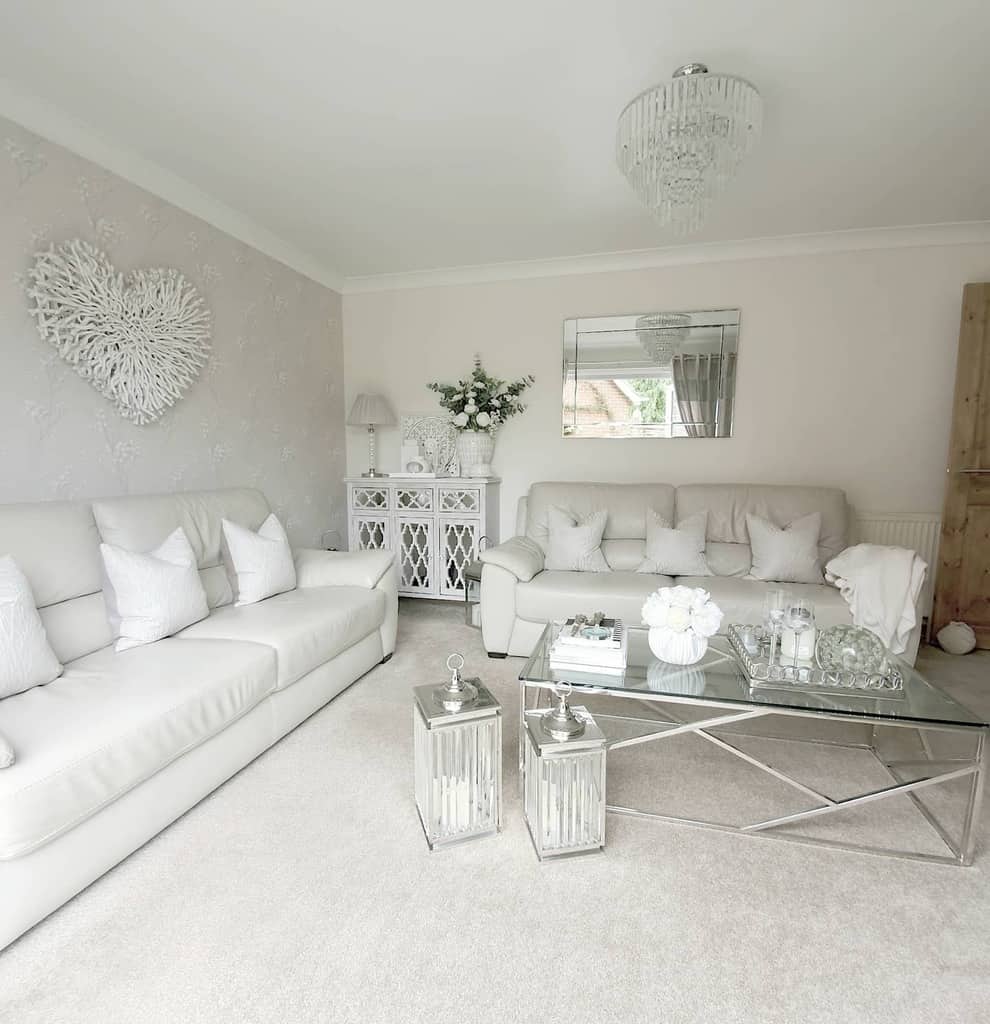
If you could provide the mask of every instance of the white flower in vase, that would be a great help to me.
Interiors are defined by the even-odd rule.
[[[454,425],[459,428],[467,427],[469,418],[466,412],[461,412],[454,416],[453,421]]]
[[[488,413],[482,411],[477,414],[476,421],[479,427],[486,428],[492,423],[491,417]]]
[[[701,588],[674,586],[661,588],[648,597],[642,608],[643,623],[650,627],[649,641],[652,652],[661,660],[673,664],[692,664],[703,658],[708,646],[708,638],[717,632],[722,622],[723,613],[711,600],[709,593]]]

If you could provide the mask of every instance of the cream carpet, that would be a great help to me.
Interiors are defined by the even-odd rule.
[[[405,601],[401,612],[399,649],[392,662],[375,670],[121,865],[0,955],[0,1020],[7,1024],[148,1024],[190,1022],[622,1022],[796,1024],[976,1024],[990,1019],[990,815],[985,814],[976,867],[963,869],[848,853],[609,815],[606,853],[542,866],[535,858],[521,817],[515,772],[517,675],[522,661],[484,659],[479,634],[463,625],[460,608]],[[443,658],[455,648],[505,704],[505,830],[499,837],[429,854],[412,801],[410,686],[442,678]],[[789,791],[695,737],[622,751],[609,762],[610,800],[629,799],[732,817],[795,805]],[[739,743],[812,781],[820,776],[837,792],[870,782],[870,764],[836,747],[814,756],[798,743],[742,738]],[[955,659],[928,651],[926,671],[973,705],[990,705],[990,655]],[[900,807],[835,823],[844,835],[871,841],[873,821],[896,837],[932,844],[931,831]]]

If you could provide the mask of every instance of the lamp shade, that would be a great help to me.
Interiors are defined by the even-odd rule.
[[[349,425],[362,426],[374,425],[387,426],[394,425],[396,421],[394,413],[387,401],[383,396],[372,394],[358,394],[354,401],[347,421]]]

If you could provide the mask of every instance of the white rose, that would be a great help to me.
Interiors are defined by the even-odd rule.
[[[693,606],[695,599],[695,589],[679,585],[670,589],[670,603],[678,608],[689,609]]]
[[[491,418],[487,412],[479,412],[476,417],[477,424],[481,427],[487,427],[491,422]]]
[[[464,408],[465,413],[470,414],[475,414],[477,411],[477,407],[474,402],[468,402]]]
[[[454,425],[458,427],[463,427],[467,425],[468,421],[468,416],[465,411],[456,415],[453,420]]]
[[[491,401],[491,405],[497,408],[502,404],[498,398],[493,398]]]
[[[662,599],[662,590],[649,596],[643,606],[641,613],[643,622],[652,628],[660,628],[666,626],[669,610],[669,604]]]
[[[720,627],[724,617],[722,611],[714,603],[709,601],[705,606],[695,609],[690,613],[691,627],[696,634],[703,637],[709,637],[715,635]]]
[[[691,613],[688,609],[678,605],[672,605],[669,609],[666,623],[667,627],[677,632],[683,632],[688,629],[691,624],[692,618]]]
[[[692,603],[692,609],[701,609],[710,601],[710,594],[702,588],[696,588],[694,591],[694,599]]]

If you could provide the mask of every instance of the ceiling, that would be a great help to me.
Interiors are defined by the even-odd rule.
[[[247,3],[242,0],[171,0],[167,2],[35,0],[0,4],[0,66],[9,86],[92,133],[110,151],[125,153],[182,180],[337,278],[575,256],[696,243],[905,225],[990,220],[990,95],[984,62],[990,35],[990,6],[981,0],[950,0],[905,6],[902,0],[677,0],[507,0],[482,6],[461,0]],[[690,59],[751,79],[765,97],[764,139],[697,234],[682,240],[653,222],[614,167],[615,118],[628,100]]]

